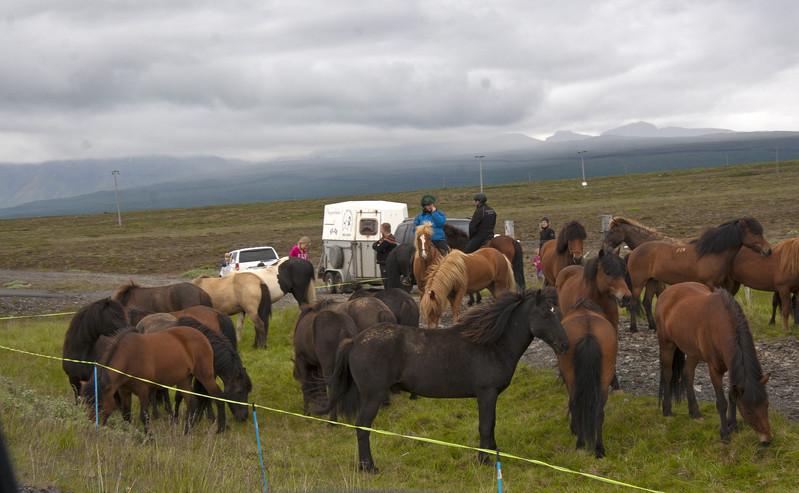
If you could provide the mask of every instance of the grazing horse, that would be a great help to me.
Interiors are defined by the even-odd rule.
[[[191,282],[200,287],[209,294],[214,308],[228,315],[237,314],[236,339],[241,341],[245,315],[249,315],[255,330],[254,347],[266,348],[272,302],[271,290],[261,278],[252,272],[247,271],[234,273],[221,278],[202,276],[195,279]]]
[[[98,361],[97,342],[100,337],[112,335],[116,331],[130,328],[125,308],[118,302],[110,298],[105,298],[82,307],[72,318],[64,338],[62,353],[63,358],[62,367],[75,394],[75,402],[78,403],[81,382],[89,380],[93,373],[92,365],[66,360],[93,361]]]
[[[540,257],[545,280],[548,285],[554,286],[560,270],[569,265],[581,265],[583,254],[583,244],[588,235],[583,225],[576,221],[571,221],[563,227],[556,241],[548,241],[540,248]]]
[[[490,240],[485,246],[497,249],[506,256],[511,263],[517,290],[522,291],[526,290],[526,281],[524,273],[524,266],[523,251],[520,242],[510,236],[504,235],[497,235]]]
[[[561,321],[569,340],[569,350],[558,357],[559,366],[569,392],[569,413],[571,417],[570,431],[577,436],[576,449],[582,448],[585,444],[594,449],[596,459],[606,456],[603,439],[604,407],[607,401],[609,384],[614,377],[618,350],[617,330],[604,316],[597,305],[589,300],[582,299],[569,308],[569,312]]]
[[[101,403],[99,421],[103,426],[116,407],[113,395],[119,392],[123,417],[130,420],[131,395],[135,393],[140,403],[140,418],[147,433],[149,420],[148,412],[150,391],[153,386],[148,381],[161,385],[176,386],[182,391],[191,391],[192,376],[201,382],[211,396],[224,398],[225,394],[219,389],[214,377],[213,350],[207,338],[194,328],[177,326],[152,334],[140,334],[133,328],[118,332],[110,338],[107,349],[100,362],[123,373],[98,367],[97,374],[98,395],[95,396],[94,376],[83,386],[82,395],[92,403],[96,399]],[[185,394],[188,406],[185,433],[189,429],[195,418],[198,406],[196,396]],[[217,401],[217,407],[220,417],[218,421],[218,432],[225,431],[224,402]],[[94,406],[90,407],[90,419],[95,420]]]
[[[625,261],[609,250],[602,249],[598,256],[587,261],[585,266],[577,265],[568,266],[559,272],[556,283],[559,301],[565,315],[569,310],[581,297],[590,300],[598,305],[605,317],[614,327],[618,328],[618,306],[625,306],[631,302],[631,293],[626,283],[625,276],[627,271]]]
[[[661,363],[660,396],[664,416],[672,416],[671,399],[673,391],[679,402],[683,387],[687,396],[689,411],[692,418],[701,418],[693,385],[696,366],[703,361],[707,363],[716,398],[716,408],[721,422],[720,433],[722,441],[729,442],[731,432],[737,431],[736,406],[744,419],[756,432],[761,445],[769,445],[773,437],[768,418],[768,398],[765,386],[771,374],[764,375],[758,360],[748,322],[740,306],[726,290],[712,290],[701,283],[687,282],[668,287],[659,297],[655,311]],[[729,406],[724,394],[723,376],[729,370]]]
[[[404,290],[396,288],[378,289],[379,290],[363,289],[361,284],[357,284],[355,290],[349,299],[352,300],[363,297],[373,297],[385,303],[394,315],[398,324],[414,327],[418,327],[419,323],[419,306],[412,296]]]
[[[290,292],[300,306],[307,304],[312,304],[315,300],[315,274],[313,265],[307,260],[296,257],[283,257],[276,263],[265,268],[251,269],[250,271],[258,276],[269,288],[272,304]]]
[[[774,291],[779,298],[782,308],[782,328],[787,331],[789,327],[789,319],[792,305],[791,294],[799,291],[799,237],[783,241],[774,246],[772,255],[765,258],[747,249],[742,249],[735,255],[730,276],[734,283],[730,289],[731,293],[735,294],[741,284],[757,290]],[[770,323],[774,323],[773,315]],[[796,317],[793,324],[797,324]]]
[[[480,449],[497,449],[494,435],[497,397],[510,383],[518,361],[534,338],[539,337],[552,347],[556,354],[562,354],[568,349],[569,343],[561,323],[554,289],[545,291],[507,292],[490,304],[473,309],[462,318],[460,323],[452,328],[437,330],[413,328],[391,324],[378,324],[341,343],[338,349],[328,405],[324,413],[338,406],[342,414],[353,417],[357,412],[356,426],[370,428],[379,409],[389,398],[390,392],[405,391],[431,398],[477,398],[479,413]],[[357,429],[360,470],[377,472],[372,456],[368,429]],[[479,460],[484,463],[490,462],[490,454],[479,452]]]
[[[424,294],[426,284],[427,270],[444,257],[433,244],[431,239],[433,232],[431,223],[426,222],[416,228],[414,246],[415,244],[415,253],[413,263],[413,271],[414,275],[420,295]]]
[[[451,306],[454,324],[458,322],[461,301],[466,294],[488,288],[494,298],[502,293],[515,288],[511,264],[505,256],[496,249],[486,248],[467,255],[456,249],[434,265],[428,272],[427,289],[420,300],[420,314],[426,321],[428,328],[436,327],[447,304]]]
[[[221,311],[203,305],[199,305],[182,310],[166,313],[151,313],[138,310],[128,310],[128,317],[131,323],[136,325],[140,332],[160,330],[177,325],[177,318],[184,316],[191,317],[224,338],[238,351],[235,328],[230,317]]]
[[[136,309],[156,313],[162,313],[180,310],[198,305],[212,306],[211,297],[199,287],[191,283],[185,282],[156,287],[142,287],[132,281],[119,287],[112,298],[119,302],[128,309]]]
[[[628,259],[628,269],[631,280],[632,300],[630,314],[630,331],[637,332],[636,315],[640,310],[638,301],[642,290],[647,283],[654,290],[657,281],[669,284],[691,281],[700,282],[711,288],[723,285],[731,270],[734,257],[742,247],[746,247],[764,256],[769,256],[772,252],[771,246],[763,236],[762,225],[754,218],[740,218],[723,223],[717,227],[708,229],[694,242],[683,245],[678,245],[657,241],[645,243],[631,252]],[[656,326],[651,314],[651,303],[644,299],[644,303],[650,328],[655,330]]]
[[[398,288],[410,292],[414,283],[413,269],[414,259],[416,252],[416,248],[414,243],[405,243],[397,246],[390,252],[386,260],[387,281],[386,288]]]

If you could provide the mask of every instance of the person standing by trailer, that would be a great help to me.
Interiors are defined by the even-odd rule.
[[[475,251],[493,238],[496,221],[496,213],[491,207],[486,204],[487,198],[484,193],[479,192],[474,195],[475,211],[471,219],[469,226],[469,241],[463,252],[467,254]]]
[[[391,223],[381,223],[381,237],[379,240],[375,241],[372,247],[376,252],[375,258],[380,270],[382,280],[384,288],[387,288],[387,282],[386,261],[389,254],[397,245],[397,240],[391,232]]]
[[[305,236],[300,238],[297,244],[293,246],[290,252],[289,257],[298,257],[303,259],[308,260],[308,249],[310,246],[311,242],[309,238]]]
[[[446,222],[446,215],[435,207],[436,200],[434,196],[428,194],[423,196],[420,202],[423,211],[415,217],[414,224],[414,229],[426,222],[432,223],[433,235],[431,240],[435,247],[445,256],[449,251],[447,240],[443,227]]]
[[[541,227],[539,249],[548,241],[556,239],[556,235],[553,229],[550,227],[548,217],[542,217],[540,225]]]

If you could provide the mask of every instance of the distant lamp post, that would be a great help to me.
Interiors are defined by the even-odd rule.
[[[482,155],[475,155],[475,156],[479,161],[480,181],[480,192],[483,192],[483,184],[482,163],[482,159],[486,156]]]
[[[121,228],[122,223],[121,222],[121,214],[120,210],[118,194],[117,181],[117,176],[119,173],[118,169],[111,172],[114,179],[115,191],[116,201],[118,216],[118,224]]]
[[[775,148],[775,158],[776,168],[776,172],[779,173],[779,146],[778,146],[776,147]]]
[[[584,151],[579,151],[577,152],[580,157],[581,161],[582,177],[582,185],[583,187],[587,187],[587,182],[585,177],[584,160],[583,155],[588,151],[582,150]]]

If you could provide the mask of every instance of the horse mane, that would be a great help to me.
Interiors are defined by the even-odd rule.
[[[780,269],[793,277],[799,276],[799,238],[793,238],[782,241],[773,247],[773,253],[778,254],[781,256]]]
[[[583,225],[575,220],[566,224],[561,230],[560,235],[557,239],[556,252],[563,255],[568,249],[568,242],[575,240],[585,240],[587,237],[587,233]]]
[[[582,308],[588,311],[594,311],[592,312],[602,313],[602,310],[596,302],[590,299],[586,298],[579,298],[572,306],[569,310],[569,312]]]
[[[609,251],[603,251],[602,254],[587,261],[583,273],[583,277],[585,281],[592,285],[596,284],[597,267],[601,268],[606,275],[614,277],[624,277],[627,271],[625,260]]]
[[[203,334],[210,344],[213,350],[214,370],[217,375],[226,375],[235,374],[236,370],[244,366],[237,351],[233,347],[228,340],[214,332],[205,325],[190,316],[184,315],[177,319],[177,326],[184,326],[196,329]],[[248,376],[247,381],[248,391],[250,391],[252,385]]]
[[[447,291],[452,287],[461,283],[466,283],[468,278],[466,268],[465,260],[466,254],[458,250],[452,250],[449,254],[436,262],[427,270],[426,291],[431,290],[442,292]]]
[[[698,257],[701,257],[708,254],[717,254],[732,249],[741,247],[746,227],[753,234],[758,235],[762,235],[763,231],[762,227],[756,219],[746,217],[728,221],[714,228],[709,228],[698,237],[694,243]]]
[[[109,335],[119,330],[130,326],[125,308],[117,301],[110,298],[104,298],[83,307],[75,314],[71,320],[64,339],[63,355],[75,356],[82,354],[87,354],[100,336]]]
[[[619,227],[626,225],[644,231],[646,235],[651,237],[655,240],[661,241],[678,242],[682,243],[682,241],[671,237],[651,227],[642,224],[635,220],[621,216],[617,216],[612,218],[608,226],[609,231],[618,226]]]
[[[739,398],[743,399],[744,407],[751,407],[768,399],[765,387],[760,381],[764,375],[758,359],[753,339],[746,316],[740,306],[731,294],[725,290],[718,288],[714,291],[720,294],[733,323],[735,331],[736,347],[729,370],[730,374],[730,385],[744,390]]]
[[[123,306],[127,305],[129,300],[132,295],[132,290],[142,287],[133,281],[134,280],[129,280],[128,282],[120,286],[115,293],[112,298],[122,304]]]
[[[107,365],[112,358],[122,339],[132,333],[138,334],[139,332],[137,328],[132,326],[128,326],[117,331],[98,341],[97,348],[97,353],[98,355],[97,362],[103,365]]]
[[[534,302],[539,293],[543,294],[549,303],[557,306],[557,293],[553,287],[547,287],[537,291],[532,289],[519,293],[512,291],[507,291],[503,293],[492,303],[473,308],[464,314],[454,328],[460,331],[461,336],[475,343],[486,345],[494,343],[504,334],[506,329],[510,324],[510,319],[517,308],[529,302]]]

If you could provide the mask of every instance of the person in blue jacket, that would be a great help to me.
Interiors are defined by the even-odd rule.
[[[435,204],[436,200],[434,196],[428,194],[423,196],[420,203],[422,207],[422,212],[415,217],[414,224],[414,229],[425,222],[430,222],[433,230],[432,242],[441,253],[445,255],[449,252],[447,240],[443,227],[446,222],[446,215],[441,211],[436,208]]]

